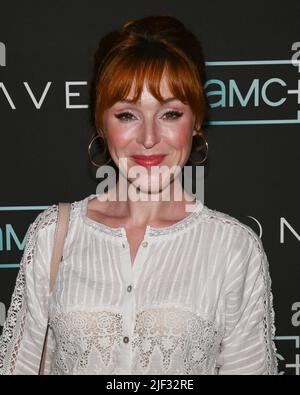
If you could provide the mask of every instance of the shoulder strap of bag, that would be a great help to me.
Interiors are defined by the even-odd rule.
[[[50,272],[50,276],[49,293],[51,292],[54,286],[57,274],[59,268],[59,264],[62,258],[64,244],[68,228],[71,204],[66,202],[60,202],[58,205],[58,218],[56,224],[55,232],[54,237],[54,242],[52,254]],[[43,375],[44,373],[45,357],[46,353],[48,332],[49,325],[47,325],[47,331],[46,331],[44,343],[39,371],[39,375]]]
[[[68,228],[70,209],[70,203],[65,203],[60,202],[58,205],[58,220],[56,226],[55,234],[54,239],[54,244],[52,254],[51,264],[50,279],[50,293],[54,286],[57,274],[59,268],[59,264],[62,258],[64,243]]]

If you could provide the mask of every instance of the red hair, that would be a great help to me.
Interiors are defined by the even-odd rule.
[[[162,74],[166,72],[169,88],[173,95],[184,103],[189,105],[195,117],[195,125],[199,127],[206,115],[208,107],[207,98],[204,91],[204,84],[206,80],[205,68],[201,44],[194,34],[189,30],[176,18],[170,16],[160,15],[131,20],[124,23],[120,30],[111,32],[102,39],[95,54],[95,63],[94,108],[95,126],[101,136],[105,139],[102,120],[104,111],[112,106],[115,102],[127,98],[134,83],[135,87],[133,101],[139,100],[145,79],[148,84],[148,88],[152,95],[159,101],[164,100],[159,91]]]

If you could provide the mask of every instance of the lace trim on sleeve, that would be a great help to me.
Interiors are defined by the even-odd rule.
[[[25,285],[25,277],[23,267],[21,267],[17,277],[14,293],[13,292],[12,300],[0,340],[0,374],[12,374],[15,366],[16,357],[23,334],[24,328],[26,306],[25,305],[24,295]]]
[[[20,264],[20,268],[17,277],[15,287],[1,337],[0,338],[0,375],[7,374],[12,374],[14,370],[20,345],[23,337],[27,308],[25,298],[25,290],[26,286],[25,279],[25,272],[27,265],[30,265],[33,260],[35,252],[36,237],[39,229],[42,229],[49,225],[56,222],[58,209],[58,205],[52,205],[52,206],[40,213],[29,227],[25,237],[26,237],[26,243],[23,255]]]
[[[265,312],[264,317],[264,335],[266,347],[266,356],[267,370],[266,374],[271,375],[278,375],[278,363],[277,359],[276,354],[277,349],[274,342],[275,332],[275,314],[273,306],[273,295],[271,289],[271,280],[269,270],[269,266],[267,258],[264,251],[262,251],[263,257],[262,273],[263,275],[265,287],[264,300],[264,308]]]

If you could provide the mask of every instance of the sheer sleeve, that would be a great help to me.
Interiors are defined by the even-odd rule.
[[[227,268],[225,296],[225,314],[226,330],[221,346],[221,352],[219,356],[219,374],[230,375],[238,374],[243,375],[277,375],[278,371],[275,345],[274,340],[275,332],[273,302],[273,296],[271,290],[271,281],[268,260],[260,239],[252,230],[244,230],[239,233],[236,242],[236,246]]]
[[[57,206],[53,205],[38,215],[34,221],[30,226],[26,234],[26,242],[10,305],[7,316],[0,339],[0,375],[34,374],[38,374],[43,345],[47,326],[48,318],[49,279],[50,271],[50,261],[52,250],[52,240],[54,236],[54,226],[57,216]]]

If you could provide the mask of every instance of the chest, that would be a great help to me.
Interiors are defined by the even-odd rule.
[[[146,227],[134,227],[136,228],[126,229],[125,227],[126,231],[126,235],[130,250],[131,264],[134,265],[134,262],[139,248],[144,238],[145,232]]]
[[[126,221],[119,218],[109,217],[102,213],[88,208],[87,213],[87,217],[97,222],[102,223],[105,225],[113,228],[123,226],[126,231],[127,242],[128,242],[130,249],[131,264],[133,265],[138,250],[140,245],[144,238],[146,226],[140,226],[130,227],[126,225]]]

